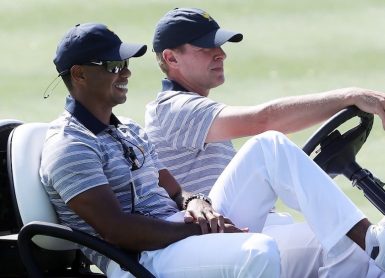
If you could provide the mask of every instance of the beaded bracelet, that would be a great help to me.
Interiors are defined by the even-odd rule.
[[[204,201],[208,203],[210,205],[212,205],[211,199],[203,194],[202,193],[199,193],[192,195],[187,198],[184,202],[183,205],[183,209],[186,210],[189,203],[191,201],[195,199],[199,199]]]

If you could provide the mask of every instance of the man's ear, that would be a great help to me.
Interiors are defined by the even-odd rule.
[[[168,67],[172,67],[173,68],[177,66],[178,62],[175,51],[174,51],[170,49],[165,49],[162,54],[163,56],[164,61],[167,63]]]
[[[70,72],[72,79],[75,82],[80,82],[84,81],[84,74],[83,67],[82,67],[78,65],[75,65],[71,67]]]

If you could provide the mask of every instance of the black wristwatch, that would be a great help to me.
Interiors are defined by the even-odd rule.
[[[198,194],[194,194],[190,196],[184,201],[183,205],[183,209],[186,210],[189,203],[191,201],[195,199],[198,199],[203,200],[209,204],[212,205],[212,202],[210,198],[201,193],[196,193]]]

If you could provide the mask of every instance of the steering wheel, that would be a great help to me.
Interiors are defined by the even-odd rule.
[[[349,168],[350,165],[355,164],[355,159],[356,155],[368,137],[372,128],[374,115],[361,111],[356,106],[351,106],[336,114],[325,123],[310,137],[303,147],[303,151],[310,156],[315,151],[314,161],[327,173],[332,177],[343,174],[351,179],[352,172]],[[339,130],[342,124],[355,117],[359,117],[360,122],[349,130],[342,134]]]

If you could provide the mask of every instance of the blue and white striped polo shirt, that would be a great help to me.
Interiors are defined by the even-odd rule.
[[[152,143],[156,145],[156,149],[160,162],[166,166],[185,190],[191,192],[208,194],[216,180],[236,153],[231,141],[227,141],[212,143],[205,143],[206,136],[211,125],[216,116],[225,106],[225,105],[213,101],[196,93],[188,91],[175,82],[165,79],[163,82],[163,91],[158,94],[156,100],[150,103],[146,107],[146,114],[145,123],[146,131]]]
[[[98,120],[79,103],[72,98],[67,97],[66,110],[59,119],[52,122],[48,131],[43,151],[40,171],[41,179],[59,217],[60,223],[93,235],[99,236],[96,231],[70,209],[66,204],[72,198],[87,190],[100,185],[109,184],[125,212],[131,212],[132,204],[130,183],[133,182],[136,191],[135,206],[136,211],[145,214],[158,218],[165,218],[177,212],[177,206],[164,189],[158,185],[158,171],[164,167],[158,161],[154,148],[149,142],[143,130],[134,122],[128,119],[121,123],[113,114],[111,118],[111,124],[107,126]],[[106,271],[109,260],[105,257],[91,250],[85,248],[81,249],[91,261],[99,267],[102,271]],[[124,144],[128,147],[132,147],[136,154],[140,165],[143,164],[140,169],[131,171],[131,162],[123,156],[125,151]]]

